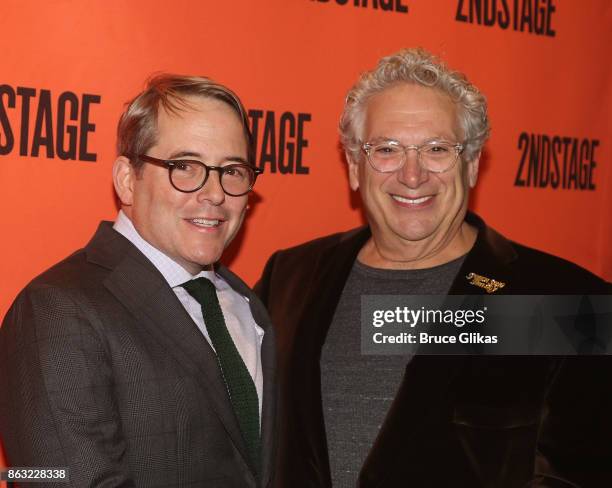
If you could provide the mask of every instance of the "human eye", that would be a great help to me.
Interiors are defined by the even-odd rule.
[[[187,174],[196,172],[198,166],[197,162],[186,160],[178,160],[174,162],[174,169],[179,172]]]
[[[229,165],[224,167],[223,168],[224,174],[228,177],[239,179],[244,179],[248,177],[249,168],[245,165]]]
[[[447,155],[452,152],[452,148],[449,144],[433,142],[434,143],[429,143],[422,147],[422,151],[429,155],[438,157],[442,157]]]
[[[191,181],[200,180],[203,176],[205,169],[204,165],[198,161],[184,160],[173,161],[172,174],[172,178],[175,180],[180,180]]]
[[[382,144],[374,145],[373,149],[374,153],[379,156],[386,157],[392,156],[397,154],[401,152],[399,146],[387,143]]]

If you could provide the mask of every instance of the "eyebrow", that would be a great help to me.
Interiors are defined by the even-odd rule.
[[[189,158],[194,158],[198,160],[202,160],[203,158],[201,154],[197,152],[189,151],[179,151],[171,154],[168,159],[173,160]],[[250,164],[245,158],[240,156],[235,155],[231,155],[223,158],[220,162],[233,162],[245,164]]]
[[[441,136],[436,136],[434,137],[427,138],[420,143],[422,144],[426,144],[434,142],[443,142],[447,143],[452,142],[448,138]],[[396,139],[388,137],[382,136],[369,140],[368,142],[372,143],[385,142],[389,142],[393,143],[402,144],[401,142]]]

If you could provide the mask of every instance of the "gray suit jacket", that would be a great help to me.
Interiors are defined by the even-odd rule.
[[[9,463],[14,466],[68,466],[71,486],[241,487],[271,486],[274,461],[276,404],[274,333],[262,303],[239,278],[221,265],[217,272],[238,292],[249,298],[253,317],[265,332],[262,346],[263,390],[262,431],[262,473],[255,475],[213,351],[158,270],[125,238],[112,229],[110,222],[103,222],[88,245],[34,280],[20,294],[6,316],[0,334],[0,429]]]

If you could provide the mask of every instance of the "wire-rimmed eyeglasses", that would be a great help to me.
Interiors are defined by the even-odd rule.
[[[379,142],[364,142],[361,147],[365,153],[368,161],[372,168],[377,171],[383,173],[390,173],[399,170],[405,163],[408,150],[417,150],[417,162],[425,170],[436,173],[442,173],[450,170],[456,163],[460,154],[464,149],[464,145],[460,143],[453,143],[442,141],[432,141],[419,145],[405,145],[393,140],[386,140]]]

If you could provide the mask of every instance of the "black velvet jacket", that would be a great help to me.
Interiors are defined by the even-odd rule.
[[[552,487],[612,487],[612,361],[606,357],[416,356],[407,366],[400,388],[356,483],[361,487]],[[282,392],[280,420],[281,430],[277,487],[331,487],[322,404],[319,360],[325,338],[347,277],[360,249],[370,237],[369,228],[363,228],[318,239],[272,255],[255,290],[267,306],[277,331],[279,381]],[[610,294],[609,284],[573,263],[508,241],[471,213],[466,220],[479,229],[478,236],[451,288],[450,294],[482,294],[487,292],[467,278],[471,272],[506,284],[496,294]]]

